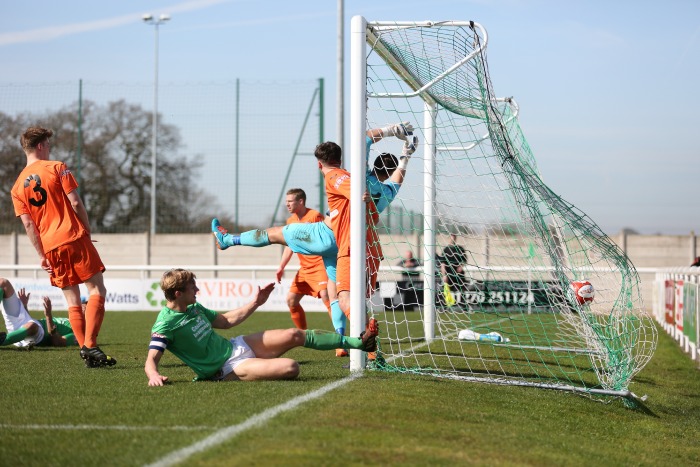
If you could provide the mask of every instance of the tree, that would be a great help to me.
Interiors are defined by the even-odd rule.
[[[88,211],[93,232],[104,233],[118,232],[123,233],[148,231],[150,226],[151,166],[151,143],[152,115],[138,105],[119,100],[102,106],[90,101],[83,101],[82,143],[79,148],[77,103],[44,116],[20,115],[13,117],[0,113],[0,172],[3,191],[7,194],[26,162],[18,139],[27,126],[38,125],[53,129],[52,159],[65,161],[78,180],[81,195]],[[157,199],[157,233],[191,232],[192,227],[206,225],[219,208],[212,197],[196,185],[201,158],[196,155],[189,157],[179,155],[182,146],[179,128],[160,122],[158,134]],[[0,200],[0,231],[21,231],[21,224],[16,220],[9,195]]]

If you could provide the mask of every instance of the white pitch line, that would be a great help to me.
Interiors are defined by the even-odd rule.
[[[201,452],[227,441],[247,430],[261,425],[280,414],[291,410],[306,402],[316,399],[335,389],[340,387],[362,376],[363,372],[361,371],[322,387],[307,394],[294,398],[283,404],[271,408],[249,418],[245,421],[239,424],[227,427],[216,432],[204,439],[191,445],[173,452],[151,464],[146,467],[161,467],[172,466],[185,460],[194,454]]]
[[[46,425],[32,424],[20,425],[0,424],[0,429],[35,430],[101,430],[105,431],[109,430],[122,431],[191,431],[214,430],[218,427],[204,426],[141,426],[119,425],[89,425],[85,424],[79,425],[72,425],[50,424]]]
[[[304,403],[321,397],[327,393],[344,385],[362,376],[363,372],[360,371],[340,380],[320,388],[305,395],[297,397],[285,403],[266,410],[254,416],[239,424],[220,429],[205,439],[186,447],[173,452],[146,467],[164,467],[174,465],[185,460],[194,454],[201,452],[226,441],[249,429],[262,425],[279,414],[293,409]],[[114,425],[110,426],[88,425],[16,425],[0,424],[0,429],[83,430],[149,431],[164,430],[179,431],[212,430],[216,428],[204,426],[175,426],[169,427]],[[411,350],[426,346],[427,342],[414,346]],[[398,355],[387,360],[390,362],[398,358]],[[486,324],[495,324],[505,319]]]
[[[346,384],[362,376],[363,372],[360,371],[340,380],[320,388],[305,395],[297,397],[283,404],[271,408],[251,417],[242,423],[224,428],[214,433],[205,439],[186,447],[173,452],[145,467],[167,467],[180,463],[194,454],[204,451],[231,439],[247,430],[261,425],[280,414],[293,409],[304,403],[318,398],[333,390]],[[495,324],[509,318],[504,318],[485,325]],[[413,349],[427,345],[426,342],[413,347]],[[387,360],[392,361],[399,356]]]

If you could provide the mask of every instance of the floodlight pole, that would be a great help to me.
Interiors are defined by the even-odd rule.
[[[344,143],[344,52],[344,0],[338,0],[337,9],[337,68],[336,73],[337,77],[336,96],[336,143],[344,150],[346,149]],[[348,163],[346,158],[344,158],[344,165]]]
[[[151,235],[156,235],[156,190],[157,168],[157,155],[158,145],[157,141],[158,121],[158,73],[159,51],[159,26],[170,20],[169,14],[162,14],[156,19],[152,14],[145,14],[142,18],[145,23],[155,27],[155,44],[154,67],[154,102],[152,120],[152,129],[151,180],[151,200],[150,231]]]

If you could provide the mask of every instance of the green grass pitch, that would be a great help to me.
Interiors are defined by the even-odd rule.
[[[637,394],[650,396],[642,408],[631,410],[616,398],[606,405],[574,394],[548,390],[493,385],[371,371],[328,392],[243,430],[182,460],[183,465],[587,465],[695,465],[700,457],[700,373],[694,364],[663,331],[656,354],[629,388]],[[234,426],[250,423],[251,418],[344,379],[349,373],[335,353],[296,349],[287,355],[301,362],[301,377],[296,381],[244,383],[191,383],[193,373],[168,352],[161,361],[161,369],[174,383],[162,388],[148,388],[143,365],[155,313],[107,313],[100,337],[101,346],[120,361],[115,368],[86,369],[74,348],[18,351],[11,347],[0,347],[0,465],[142,465],[156,462]],[[241,326],[222,334],[231,335],[292,326],[287,313],[258,313]],[[309,327],[330,329],[326,313],[308,313]]]

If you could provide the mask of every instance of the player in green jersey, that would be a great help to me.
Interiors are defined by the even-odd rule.
[[[20,349],[30,349],[34,346],[47,346],[64,347],[68,345],[77,345],[71,326],[67,318],[53,318],[52,313],[52,304],[49,297],[43,297],[44,313],[45,318],[38,320],[32,318],[27,311],[27,306],[30,294],[26,293],[24,288],[19,289],[16,293],[10,281],[4,278],[0,278],[0,296],[3,306],[2,312],[7,332],[0,332],[0,345],[9,345],[13,344]]]
[[[197,380],[240,381],[293,379],[299,375],[299,364],[295,360],[281,357],[288,350],[301,346],[318,350],[346,349],[359,349],[367,352],[376,350],[377,324],[375,319],[369,320],[366,329],[359,338],[346,337],[335,333],[316,330],[304,330],[295,328],[269,330],[228,339],[216,333],[213,329],[228,329],[242,323],[260,306],[266,302],[274,287],[274,282],[258,289],[253,300],[245,306],[223,313],[218,313],[208,309],[196,302],[197,287],[195,275],[190,271],[182,269],[173,269],[163,274],[160,284],[168,303],[159,314],[153,327],[145,368],[149,386],[163,386],[169,378],[159,373],[158,365],[164,352],[167,348],[195,372]]]

